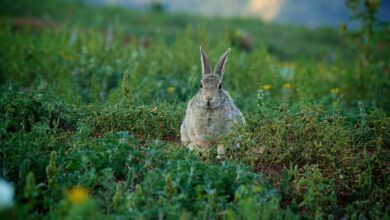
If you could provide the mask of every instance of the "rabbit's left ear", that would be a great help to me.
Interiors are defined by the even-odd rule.
[[[219,75],[222,79],[222,77],[224,73],[224,68],[227,61],[228,56],[230,52],[230,48],[228,48],[226,52],[220,57],[215,68],[214,73],[215,74]]]
[[[202,75],[209,74],[211,74],[211,67],[208,56],[207,55],[202,46],[200,46],[201,61],[202,65]]]

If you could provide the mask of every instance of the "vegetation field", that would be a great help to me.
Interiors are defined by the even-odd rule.
[[[15,195],[8,207],[0,207],[0,219],[390,219],[390,29],[387,23],[377,23],[374,18],[377,1],[367,1],[363,8],[355,5],[357,1],[348,1],[355,18],[361,21],[361,26],[353,30],[342,24],[339,29],[327,28],[308,29],[300,27],[263,23],[259,20],[243,18],[208,18],[179,14],[168,14],[155,5],[148,11],[134,11],[112,7],[91,6],[75,1],[2,0],[0,4],[0,178],[14,187]],[[179,130],[188,101],[198,90],[201,73],[199,45],[206,49],[213,64],[229,46],[231,50],[224,78],[224,86],[243,113],[247,123],[245,127],[235,129],[225,140],[228,155],[222,160],[216,160],[216,147],[201,155],[187,149],[180,141]],[[240,148],[233,147],[238,140]]]

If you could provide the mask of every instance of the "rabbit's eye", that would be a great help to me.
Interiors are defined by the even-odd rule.
[[[202,88],[203,88],[202,82],[200,82],[199,87]]]
[[[219,89],[222,89],[222,83],[219,84]]]

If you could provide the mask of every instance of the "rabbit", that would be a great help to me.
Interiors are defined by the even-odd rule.
[[[214,70],[214,72],[211,71],[211,66],[208,58],[202,46],[200,46],[200,50],[202,70],[202,78],[199,85],[199,91],[188,103],[184,119],[180,129],[182,143],[187,145],[190,150],[194,150],[198,152],[202,152],[212,146],[217,146],[217,157],[222,158],[225,153],[225,148],[222,144],[218,143],[223,137],[229,134],[234,124],[239,123],[245,126],[245,120],[242,113],[240,111],[235,105],[232,99],[227,92],[222,89],[222,80],[224,73],[224,69],[228,56],[230,52],[230,48],[220,57]]]

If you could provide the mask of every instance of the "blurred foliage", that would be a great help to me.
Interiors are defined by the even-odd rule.
[[[390,117],[389,30],[387,25],[375,23],[375,0],[356,7],[356,1],[348,1],[355,17],[364,21],[361,29],[351,30],[342,24],[339,32],[329,28],[308,29],[274,24],[264,24],[257,20],[241,19],[204,18],[166,13],[162,10],[130,11],[118,8],[86,5],[81,1],[0,1],[0,135],[0,176],[16,186],[15,207],[0,212],[1,219],[69,219],[82,218],[99,219],[114,218],[157,219],[311,219],[316,218],[389,219],[389,199]],[[232,48],[223,84],[245,115],[247,127],[237,128],[226,138],[227,158],[223,161],[217,161],[213,152],[200,156],[184,148],[179,141],[179,129],[188,100],[196,92],[200,77],[199,45],[204,46],[213,62],[228,47]]]

